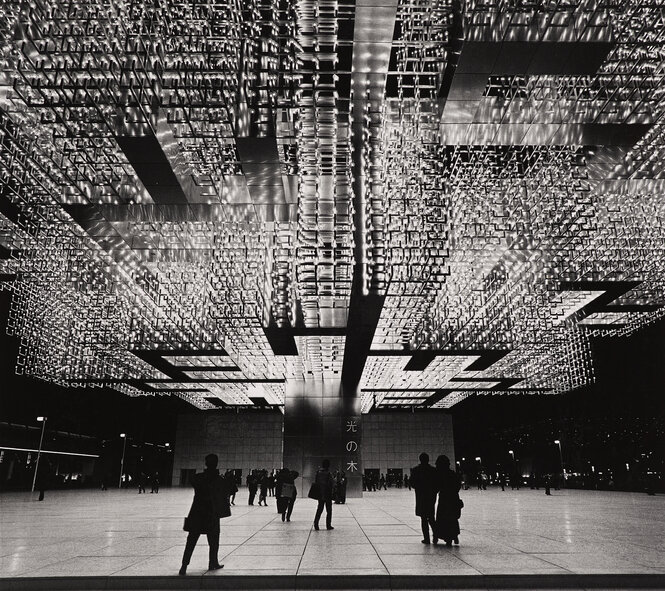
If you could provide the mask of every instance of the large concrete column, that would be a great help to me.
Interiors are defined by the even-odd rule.
[[[362,497],[361,476],[362,472],[360,399],[354,392],[345,393],[340,380],[313,380],[287,380],[284,425],[284,453],[283,466],[299,472],[301,476],[299,496],[306,496],[317,469],[325,457],[331,461],[331,471],[344,470],[348,478],[347,497]]]

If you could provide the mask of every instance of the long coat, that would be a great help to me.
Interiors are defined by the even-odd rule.
[[[435,503],[438,490],[437,481],[437,473],[436,468],[428,464],[421,464],[411,469],[411,473],[410,482],[415,491],[416,502],[415,513],[417,516],[434,518],[435,512]]]
[[[207,469],[200,473],[196,474],[191,478],[194,489],[194,499],[188,516],[185,521],[184,531],[201,534],[212,533],[219,530],[219,519],[231,516],[228,485],[225,478],[219,475],[219,471]]]
[[[460,534],[459,521],[461,513],[461,506],[459,492],[461,485],[461,480],[458,474],[449,468],[444,470],[437,470],[439,497],[436,514],[436,529],[438,537],[448,542],[456,538]]]
[[[319,500],[332,500],[334,482],[333,478],[329,470],[323,468],[319,468],[315,476],[315,482],[318,488]]]
[[[277,499],[276,506],[277,504],[277,512],[281,514],[287,511],[289,504],[292,499],[294,503],[297,496],[297,490],[295,486],[295,480],[299,475],[298,471],[283,470],[278,473],[276,478],[275,495]],[[286,497],[282,497],[282,486],[285,484],[294,484],[294,490],[291,498]]]

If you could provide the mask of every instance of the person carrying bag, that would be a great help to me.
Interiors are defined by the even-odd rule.
[[[189,514],[185,519],[183,529],[188,532],[187,540],[179,574],[186,575],[186,571],[197,542],[201,534],[207,534],[209,546],[209,570],[215,570],[223,567],[218,560],[220,529],[220,519],[231,516],[228,485],[226,479],[219,475],[217,468],[218,456],[214,454],[208,454],[205,459],[206,468],[202,473],[196,474],[192,477],[192,483],[195,491],[192,505]]]

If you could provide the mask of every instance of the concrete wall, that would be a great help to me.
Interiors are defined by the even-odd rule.
[[[181,469],[203,470],[203,457],[208,453],[217,453],[220,459],[219,463],[220,469],[243,469],[243,480],[251,468],[277,468],[282,466],[284,417],[279,411],[223,411],[218,412],[193,412],[179,416],[174,451],[173,486],[180,485]],[[455,458],[454,451],[452,417],[444,411],[431,410],[417,413],[387,410],[374,412],[362,416],[362,468],[367,469],[378,469],[385,475],[389,468],[401,468],[405,474],[418,463],[418,455],[423,451],[429,453],[433,464],[438,454],[446,453],[454,465]],[[298,483],[299,492],[304,486],[301,479]]]
[[[413,413],[409,412],[388,410],[372,412],[363,416],[363,469],[379,469],[380,473],[387,474],[388,468],[401,468],[404,474],[408,474],[410,468],[418,464],[418,457],[421,452],[429,453],[432,465],[438,455],[444,454],[449,457],[453,466],[455,461],[453,435],[452,416],[444,411],[431,410]]]
[[[179,415],[174,449],[173,486],[181,485],[181,469],[201,471],[204,467],[204,457],[209,453],[216,453],[219,457],[219,470],[243,469],[243,482],[250,469],[265,468],[269,470],[282,466],[283,415],[278,411],[222,411],[195,412]]]

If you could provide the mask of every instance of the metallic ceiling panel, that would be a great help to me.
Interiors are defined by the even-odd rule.
[[[69,26],[81,3],[7,0],[0,8],[2,93],[0,109],[0,263],[13,279],[7,286],[13,293],[8,329],[21,340],[17,370],[64,386],[111,387],[131,397],[170,392],[201,409],[284,403],[285,380],[341,378],[346,396],[360,397],[364,413],[377,406],[447,408],[469,396],[495,394],[557,394],[583,387],[593,380],[590,337],[627,335],[665,315],[665,194],[664,71],[665,30],[659,8],[644,3],[542,2],[537,7],[473,0],[243,1],[116,4],[112,13],[102,0],[86,1],[86,18],[100,26],[81,29]],[[207,369],[170,367],[176,378],[164,382],[165,354],[202,355],[224,350],[238,380],[211,380]]]

